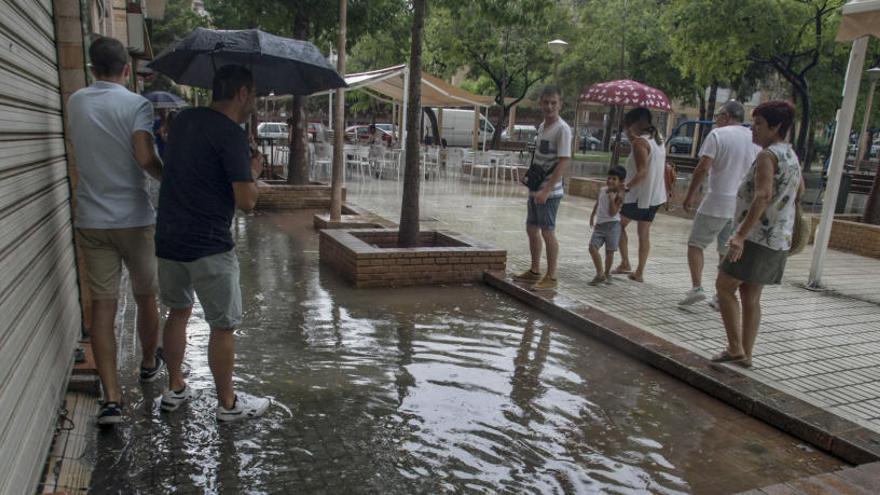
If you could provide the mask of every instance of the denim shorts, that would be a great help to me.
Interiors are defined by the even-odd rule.
[[[233,329],[242,321],[242,302],[239,278],[239,265],[234,249],[226,252],[203,257],[191,262],[181,262],[162,258],[158,258],[158,273],[161,302],[173,309],[182,309],[193,306],[195,293],[205,313],[205,319],[212,329]]]
[[[537,226],[546,230],[555,230],[555,225],[556,217],[559,205],[562,198],[548,198],[544,204],[537,204],[534,197],[529,196],[527,206],[527,225]]]
[[[620,210],[621,215],[631,220],[652,222],[654,220],[656,213],[661,205],[657,205],[646,208],[638,208],[637,203],[625,203]]]
[[[595,225],[590,241],[590,246],[597,249],[605,246],[606,251],[613,252],[618,250],[619,242],[621,231],[621,223],[618,221],[610,221]]]

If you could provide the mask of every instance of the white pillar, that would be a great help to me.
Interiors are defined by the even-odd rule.
[[[853,42],[843,88],[843,101],[837,113],[837,123],[831,149],[831,159],[827,177],[826,189],[821,216],[815,239],[810,272],[808,282],[808,287],[815,288],[821,288],[821,276],[831,231],[840,182],[845,162],[856,102],[858,96],[861,77],[864,66],[868,37],[862,37]]]
[[[482,126],[484,130],[483,132],[483,136],[482,151],[485,152],[486,150],[486,141],[488,132],[488,126],[481,122],[481,128]],[[486,111],[485,122],[488,123],[488,113],[489,107],[487,106],[485,107]]]
[[[406,155],[407,117],[409,100],[408,87],[409,87],[410,73],[408,65],[404,70],[403,97],[403,101],[401,135],[401,145],[400,164],[406,164]]]

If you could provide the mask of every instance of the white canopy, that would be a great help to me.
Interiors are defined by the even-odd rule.
[[[808,286],[812,288],[822,288],[821,276],[830,236],[841,177],[842,176],[860,83],[864,69],[865,59],[869,36],[880,37],[880,0],[851,0],[842,9],[843,18],[837,36],[837,41],[853,41],[847,70],[844,82],[841,106],[837,113],[837,125],[832,143],[831,158],[828,172],[827,185],[819,227],[816,234]]]
[[[349,74],[344,78],[348,86],[347,91],[360,89],[368,92],[382,99],[393,101],[404,101],[407,65],[398,65],[378,70]],[[453,85],[423,71],[421,85],[421,104],[425,107],[447,108],[452,107],[487,107],[496,104],[493,97],[474,94]]]

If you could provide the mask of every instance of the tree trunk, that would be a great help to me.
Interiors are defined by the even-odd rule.
[[[863,222],[869,224],[880,225],[880,173],[877,173],[874,178],[873,184],[869,194],[863,217]]]
[[[704,115],[700,120],[713,120],[717,98],[718,81],[713,81],[710,90],[708,100],[702,111]],[[700,125],[700,133],[696,140],[694,149],[697,154],[702,146],[702,144],[708,134],[711,130],[711,126],[707,125]]]
[[[307,96],[296,95],[293,99],[291,114],[291,126],[293,130],[291,137],[287,180],[287,184],[308,184],[307,152],[307,136],[304,110]],[[302,40],[307,39],[308,31],[308,20],[299,12],[303,9],[299,9],[294,19],[294,38]]]
[[[504,127],[504,124],[509,114],[509,107],[502,105],[500,114],[498,119],[495,124],[491,145],[493,149],[498,149]]]
[[[432,144],[437,145],[441,145],[440,138],[439,126],[436,114],[435,113],[432,108],[423,108],[424,115],[427,115],[431,125]]]
[[[419,230],[419,190],[420,176],[419,119],[421,103],[420,93],[421,81],[421,58],[424,20],[427,0],[413,0],[413,17],[411,33],[411,48],[409,64],[409,77],[407,119],[406,140],[405,147],[406,159],[400,222],[398,236],[398,247],[414,247],[418,244]]]
[[[603,136],[602,139],[602,147],[603,151],[608,152],[610,148],[611,140],[611,135],[613,131],[613,126],[617,119],[617,107],[612,105],[610,112],[606,115],[608,115],[608,119],[605,123]]]
[[[810,163],[807,159],[807,137],[810,129],[811,107],[811,98],[809,90],[808,82],[805,78],[801,77],[801,83],[797,86],[800,93],[801,105],[801,112],[800,127],[796,143],[795,150],[797,155],[802,161],[803,170],[808,171],[810,167]]]

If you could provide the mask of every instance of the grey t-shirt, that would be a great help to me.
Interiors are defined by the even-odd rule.
[[[134,158],[132,136],[137,130],[152,133],[153,110],[151,103],[145,98],[130,91],[121,85],[98,80],[92,85],[77,91],[70,98],[68,104],[69,129],[74,146],[78,176],[76,191],[77,205],[75,215],[75,223],[78,228],[109,229],[140,227],[155,224],[155,213],[150,202],[147,175]]]
[[[559,117],[554,123],[545,128],[543,121],[539,126],[534,157],[534,164],[543,168],[545,172],[549,172],[553,167],[557,166],[561,158],[571,158],[571,130],[567,123]],[[561,178],[554,186],[552,191],[548,198],[561,198],[563,194],[563,181]],[[545,187],[550,178],[549,173],[540,187]],[[534,196],[536,192],[530,191],[530,196]]]

